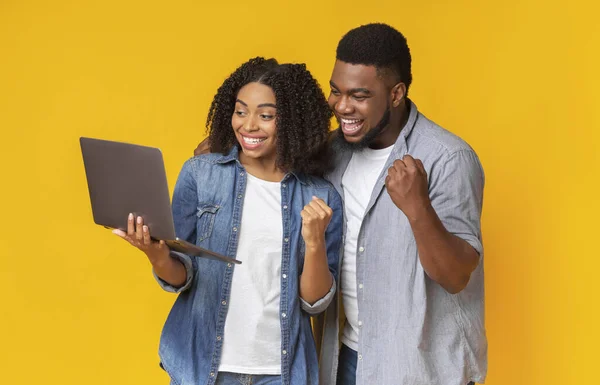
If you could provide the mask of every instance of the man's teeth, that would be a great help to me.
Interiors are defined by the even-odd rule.
[[[348,132],[358,131],[362,126],[363,121],[358,119],[340,119],[344,130]]]
[[[263,138],[253,138],[243,137],[244,142],[248,144],[257,144],[262,142],[267,139]]]

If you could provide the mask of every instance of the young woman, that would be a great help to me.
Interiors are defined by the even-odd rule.
[[[319,85],[302,64],[279,64],[273,59],[254,58],[245,63],[229,76],[217,92],[208,113],[209,142],[212,153],[192,158],[184,164],[175,187],[173,199],[173,211],[177,235],[188,241],[243,262],[236,266],[218,261],[171,252],[163,243],[152,242],[147,228],[140,217],[129,216],[127,232],[116,230],[117,234],[147,254],[161,287],[179,294],[163,330],[160,347],[161,364],[171,377],[172,384],[187,385],[210,384],[318,384],[317,354],[311,332],[310,315],[322,312],[330,302],[336,287],[342,238],[342,200],[329,183],[320,178],[329,161],[326,144],[331,113]]]

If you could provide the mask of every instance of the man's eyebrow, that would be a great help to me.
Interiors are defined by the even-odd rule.
[[[358,93],[364,93],[368,95],[372,95],[371,91],[365,88],[357,87],[359,88],[353,88],[349,90],[350,95],[351,94]],[[339,87],[332,81],[329,82],[332,88],[339,89]]]
[[[364,93],[368,95],[372,94],[371,93],[371,91],[365,88],[354,88],[349,90],[351,94],[358,93]]]

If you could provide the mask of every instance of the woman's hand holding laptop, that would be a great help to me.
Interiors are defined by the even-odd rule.
[[[183,285],[186,280],[186,273],[184,265],[176,259],[171,257],[169,248],[163,240],[157,241],[152,240],[148,226],[143,224],[143,218],[139,215],[136,220],[133,214],[130,213],[127,220],[127,232],[117,229],[113,230],[113,233],[120,237],[133,246],[145,253],[153,268],[157,275],[162,279],[175,287]]]

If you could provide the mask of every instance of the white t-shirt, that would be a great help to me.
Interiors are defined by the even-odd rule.
[[[346,319],[346,323],[343,331],[342,342],[353,350],[358,350],[359,316],[358,311],[356,266],[357,240],[367,206],[370,200],[374,186],[393,148],[391,146],[384,149],[375,150],[367,148],[361,151],[354,152],[342,179],[342,183],[344,195],[344,207],[347,223],[347,228],[345,240],[341,277],[341,284],[343,303]]]
[[[242,212],[238,247],[236,257],[244,263],[234,268],[228,312],[225,322],[222,353],[219,371],[248,374],[271,375],[281,375],[281,333],[279,316],[281,284],[280,280],[283,228],[281,206],[281,188],[279,182],[270,182],[259,179],[247,173],[247,183]]]

